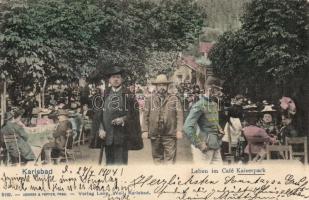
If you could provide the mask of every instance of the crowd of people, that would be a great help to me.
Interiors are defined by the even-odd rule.
[[[203,90],[197,85],[185,83],[176,86],[176,90],[170,91],[173,83],[163,74],[158,75],[151,83],[154,87],[153,91],[143,90],[138,86],[137,91],[134,86],[125,87],[123,70],[115,65],[108,73],[110,87],[106,89],[102,86],[85,85],[80,88],[73,84],[69,86],[59,85],[59,87],[48,89],[48,97],[45,102],[45,108],[41,114],[45,117],[36,120],[36,125],[55,124],[55,129],[43,146],[40,155],[41,159],[44,164],[50,163],[52,159],[63,156],[65,146],[81,138],[81,134],[89,138],[89,147],[100,149],[100,164],[105,151],[107,165],[119,165],[128,164],[128,150],[140,150],[144,148],[143,139],[149,138],[151,142],[152,157],[155,164],[176,163],[177,141],[186,137],[191,143],[194,162],[220,163],[226,160],[228,156],[232,156],[236,162],[248,163],[249,153],[254,156],[253,161],[262,161],[266,155],[266,145],[271,144],[285,145],[286,137],[296,137],[301,136],[294,126],[293,121],[296,111],[296,107],[292,99],[284,96],[280,101],[280,105],[273,105],[265,101],[258,103],[254,103],[241,94],[229,99],[223,94],[222,81],[214,77],[208,77]],[[33,93],[29,92],[18,108],[13,108],[6,113],[5,118],[6,123],[2,126],[0,140],[2,154],[7,147],[3,137],[14,133],[17,137],[23,163],[36,159],[27,141],[28,137],[24,127],[33,125],[33,109],[38,105]],[[18,162],[18,156],[14,152],[11,156],[11,162]],[[272,155],[274,159],[280,159],[283,155]],[[95,100],[103,100],[98,104]],[[25,119],[22,123],[22,117]]]

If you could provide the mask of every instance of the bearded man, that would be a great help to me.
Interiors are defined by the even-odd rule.
[[[153,83],[156,87],[156,93],[152,95],[146,99],[144,117],[143,138],[147,137],[151,139],[152,153],[153,160],[155,164],[174,164],[176,160],[177,144],[177,139],[182,138],[183,120],[184,120],[183,111],[180,100],[177,96],[168,93],[168,86],[171,82],[167,80],[166,74],[160,74]]]

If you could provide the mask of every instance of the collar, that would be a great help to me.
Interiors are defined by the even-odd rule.
[[[117,88],[112,87],[112,91],[115,92],[119,92],[122,88],[122,86],[121,86]]]
[[[205,100],[209,101],[213,101],[213,98],[212,98],[208,96],[204,95],[202,96]]]

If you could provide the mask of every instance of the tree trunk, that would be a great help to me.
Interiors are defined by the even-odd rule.
[[[4,123],[4,119],[6,110],[6,82],[4,79],[3,86],[3,94],[1,94],[1,127]]]
[[[44,81],[43,86],[41,90],[41,93],[42,97],[41,95],[42,101],[42,107],[45,108],[45,92],[46,84],[47,82],[45,77]]]

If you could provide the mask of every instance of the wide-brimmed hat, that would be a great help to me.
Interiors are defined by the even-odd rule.
[[[250,101],[248,101],[248,104],[243,106],[243,109],[247,111],[256,111],[256,110],[258,107],[256,104]]]
[[[106,76],[110,77],[110,76],[118,74],[122,75],[124,72],[123,68],[119,66],[114,66],[110,68],[110,70],[105,73],[106,75]]]
[[[171,84],[172,82],[171,80],[170,82],[165,74],[161,74],[156,77],[156,80],[153,81],[150,83],[155,84]]]
[[[277,110],[273,109],[273,105],[265,105],[264,109],[260,112],[265,113],[270,113],[277,112],[275,111]]]

